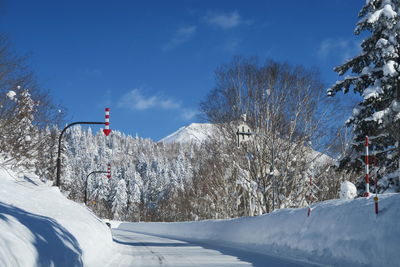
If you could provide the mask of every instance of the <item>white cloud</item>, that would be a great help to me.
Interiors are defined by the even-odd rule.
[[[242,40],[238,38],[234,38],[226,42],[224,46],[225,50],[226,50],[231,53],[233,53],[237,52],[238,47],[240,46],[241,41]]]
[[[127,108],[134,110],[146,110],[154,108],[160,108],[165,110],[178,109],[181,107],[181,103],[173,99],[155,95],[151,96],[144,96],[139,89],[134,89],[123,96],[118,103],[118,107],[122,107]]]
[[[327,39],[322,41],[319,48],[317,52],[318,57],[321,59],[325,59],[332,56],[339,56],[342,61],[347,60],[357,55],[360,51],[360,44],[357,42],[352,40],[352,41],[341,39],[334,40],[332,39]]]
[[[198,110],[195,110],[183,108],[181,113],[181,118],[186,121],[190,121],[192,119],[196,116],[200,114]]]
[[[169,110],[173,110],[173,113],[177,115],[175,117],[185,121],[189,121],[201,113],[197,110],[193,109],[184,107],[181,101],[163,96],[157,95],[145,96],[140,89],[134,89],[121,97],[116,107],[139,111],[143,111],[153,109]]]
[[[239,25],[244,22],[241,19],[241,17],[237,11],[235,11],[231,13],[223,13],[211,12],[212,11],[208,12],[204,19],[206,23],[219,27],[223,29],[228,29],[233,28]]]
[[[195,35],[197,28],[196,26],[189,26],[187,27],[182,27],[177,30],[174,35],[162,48],[164,50],[169,50],[174,48],[186,42],[187,42]]]

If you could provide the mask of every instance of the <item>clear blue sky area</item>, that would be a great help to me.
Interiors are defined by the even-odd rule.
[[[17,54],[31,54],[29,62],[36,73],[41,86],[50,91],[55,102],[64,105],[68,110],[68,121],[95,120],[102,121],[104,117],[104,107],[111,107],[111,128],[130,134],[157,140],[190,123],[200,121],[196,116],[199,103],[214,86],[214,70],[220,65],[229,62],[234,55],[257,56],[262,61],[269,58],[278,61],[318,68],[321,72],[322,80],[328,87],[337,80],[339,76],[331,69],[360,52],[359,44],[361,39],[353,34],[359,11],[366,0],[320,0],[254,1],[232,0],[209,1],[203,0],[135,1],[73,0],[65,1],[43,0],[0,0],[0,32],[8,34]]]

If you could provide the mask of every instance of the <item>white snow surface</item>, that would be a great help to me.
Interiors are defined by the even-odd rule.
[[[400,213],[400,194],[386,194],[379,196],[379,215],[374,214],[374,202],[372,198],[360,198],[353,200],[330,200],[313,205],[310,217],[307,216],[307,208],[297,209],[282,209],[266,215],[226,220],[213,220],[194,222],[168,223],[121,223],[117,229],[172,238],[187,241],[208,243],[258,252],[271,255],[271,254],[328,265],[341,266],[399,266],[400,258],[398,251],[400,239],[400,228],[398,224]]]
[[[110,230],[106,225],[84,206],[69,200],[61,193],[57,187],[51,187],[43,183],[36,175],[18,173],[2,168],[0,172],[0,266],[4,267],[27,266],[102,266],[103,260],[109,256],[109,249],[112,245],[112,238]]]
[[[376,12],[370,13],[367,17],[368,24],[369,23],[376,23],[383,14],[387,19],[392,19],[397,16],[397,13],[393,10],[391,5],[390,4],[386,4],[383,8],[375,11]]]
[[[164,138],[159,141],[166,144],[179,143],[190,143],[192,142],[200,144],[210,138],[215,130],[213,124],[207,123],[192,123],[192,124],[180,128],[180,129]]]
[[[377,98],[381,93],[382,95],[383,91],[381,87],[381,85],[379,81],[378,81],[374,83],[376,84],[370,86],[364,90],[363,95],[364,99],[366,100],[372,97]],[[357,116],[358,114],[353,115],[353,116]],[[357,112],[359,113],[359,111]],[[354,114],[354,112],[352,113]]]
[[[312,264],[308,261],[301,261],[253,252],[220,246],[212,244],[192,242],[185,242],[185,241],[133,232],[128,230],[112,229],[114,241],[114,252],[112,256],[103,266],[115,267],[150,266],[193,267],[207,266],[208,267],[226,267],[249,266],[269,266],[302,267],[321,266],[318,264]]]
[[[395,68],[396,63],[392,60],[389,60],[383,67],[383,72],[385,76],[394,76],[398,73],[397,72]]]

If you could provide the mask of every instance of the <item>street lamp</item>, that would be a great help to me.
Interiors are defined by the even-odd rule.
[[[60,188],[60,184],[61,164],[61,155],[62,137],[66,130],[70,127],[78,124],[82,124],[89,125],[87,124],[98,125],[105,125],[105,129],[103,131],[106,136],[107,136],[111,133],[111,129],[109,129],[109,113],[110,109],[109,108],[105,108],[105,122],[75,122],[68,125],[61,131],[58,142],[58,152],[56,170],[57,168],[56,175],[56,186]]]
[[[93,171],[89,173],[86,177],[85,183],[85,187],[84,202],[86,206],[87,204],[87,191],[88,179],[91,174],[100,173],[105,173],[109,174],[106,176],[109,178],[111,177],[109,173],[109,171]]]

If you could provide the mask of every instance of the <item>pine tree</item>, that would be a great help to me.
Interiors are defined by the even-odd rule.
[[[399,56],[400,50],[400,16],[400,0],[367,0],[359,15],[360,19],[355,30],[356,35],[368,30],[371,35],[361,43],[362,50],[361,54],[334,69],[342,76],[351,70],[354,75],[348,76],[328,89],[328,95],[332,96],[341,89],[345,94],[351,89],[362,97],[361,101],[353,111],[353,114],[346,123],[354,129],[354,141],[352,145],[352,155],[346,155],[341,162],[341,167],[350,169],[361,169],[363,165],[362,156],[364,152],[364,145],[365,135],[370,137],[372,148],[376,153],[380,170],[385,179],[380,182],[381,192],[389,188],[399,190],[400,161],[400,130],[400,64]]]
[[[120,179],[117,186],[116,190],[116,194],[114,198],[112,206],[112,210],[114,215],[114,219],[117,220],[124,220],[127,215],[127,205],[128,197],[127,192],[126,183],[124,179]]]

